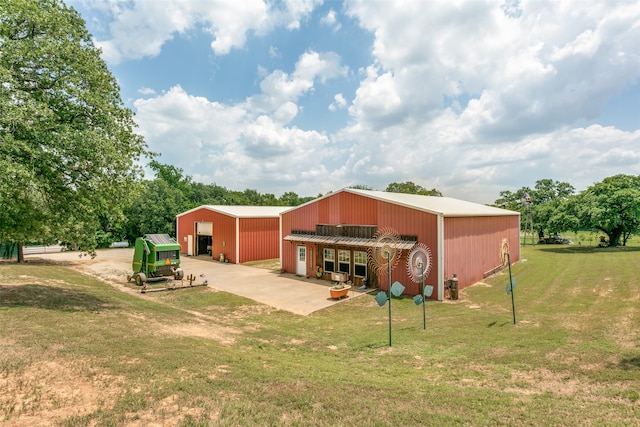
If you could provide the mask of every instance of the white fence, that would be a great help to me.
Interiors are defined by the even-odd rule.
[[[52,245],[48,246],[23,246],[23,254],[26,255],[34,254],[51,253],[61,252],[67,249],[63,246],[57,245]]]

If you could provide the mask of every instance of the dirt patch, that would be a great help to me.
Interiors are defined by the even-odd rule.
[[[4,414],[5,422],[14,427],[49,426],[57,426],[74,417],[79,420],[98,411],[112,409],[114,403],[126,390],[125,379],[107,375],[92,367],[90,361],[80,360],[70,364],[64,364],[54,361],[48,361],[33,363],[20,372],[0,375],[0,413]],[[177,396],[171,395],[152,405],[147,409],[136,411],[125,424],[130,426],[177,425],[188,416],[198,419],[202,414],[202,409],[189,407],[179,400]],[[213,420],[218,416],[214,413],[207,416]]]
[[[77,361],[70,365],[60,363],[56,361],[44,361],[31,364],[19,373],[8,373],[0,377],[0,407],[7,416],[11,417],[13,426],[30,426],[37,425],[42,426],[57,425],[57,421],[74,416],[80,417],[101,409],[107,409],[121,390],[122,380],[112,377],[91,369],[92,375],[91,381],[83,375],[82,371],[86,372],[88,362]],[[48,414],[44,420],[42,414]]]
[[[233,344],[236,341],[234,335],[241,335],[241,331],[233,328],[223,327],[218,325],[202,324],[191,323],[187,324],[167,325],[157,325],[157,331],[161,334],[167,334],[179,336],[187,336],[212,339],[222,344],[229,345]]]

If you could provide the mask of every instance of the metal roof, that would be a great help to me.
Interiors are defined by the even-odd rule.
[[[201,205],[201,206],[179,214],[176,216],[179,217],[200,209],[205,209],[224,214],[236,218],[279,218],[280,214],[292,207],[286,206],[238,206],[216,205]]]
[[[299,206],[291,207],[286,208],[285,212],[293,211],[301,207],[314,203],[322,199],[334,196],[342,192],[347,192],[398,205],[427,212],[444,217],[462,217],[485,216],[505,216],[520,215],[518,211],[513,211],[448,197],[428,196],[380,191],[364,190],[349,188],[344,188],[338,191],[330,193]]]
[[[311,243],[331,245],[352,246],[365,248],[374,247],[376,242],[376,239],[361,238],[338,236],[313,235],[299,234],[291,234],[293,235],[288,235],[283,239],[286,241]],[[416,243],[416,241],[406,241],[402,240],[397,245],[397,249],[408,250],[412,248]]]
[[[420,210],[446,217],[490,216],[503,216],[520,215],[520,212],[512,211],[448,197],[427,196],[411,194],[353,189],[348,189],[341,190],[348,192],[403,206]]]
[[[145,234],[144,237],[148,240],[154,244],[158,245],[167,244],[176,244],[176,241],[167,234]]]

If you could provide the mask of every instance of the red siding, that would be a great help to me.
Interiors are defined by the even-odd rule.
[[[240,228],[239,238],[240,256],[239,262],[242,263],[252,261],[277,258],[280,256],[279,251],[279,218],[242,218],[239,220]]]
[[[200,222],[211,221],[204,218],[207,213],[208,212],[202,209],[200,210],[194,211],[177,218],[177,234],[176,238],[181,247],[181,253],[186,254],[188,253],[188,247],[187,236],[191,235],[195,237],[195,223]]]
[[[501,216],[499,217],[480,217],[444,218],[444,274],[446,280],[450,279],[453,273],[457,275],[460,289],[471,285],[483,279],[487,273],[493,270],[501,265],[501,245],[504,238],[509,242],[511,262],[516,262],[519,257],[518,216]]]
[[[213,231],[212,246],[212,258],[217,259],[221,252],[230,263],[240,263],[264,259],[279,258],[279,218],[239,218],[239,231],[236,235],[236,218],[219,212],[204,208],[201,208],[177,218],[178,234],[177,239],[181,246],[181,253],[188,254],[187,241],[187,235],[193,235],[195,246],[195,222],[211,222]]]

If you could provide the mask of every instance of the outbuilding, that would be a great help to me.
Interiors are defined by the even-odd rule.
[[[190,256],[206,255],[216,259],[221,259],[227,262],[236,264],[259,260],[279,258],[280,254],[279,234],[280,214],[291,207],[253,206],[236,206],[204,205],[177,215],[177,226],[176,235],[181,247],[181,253]]]
[[[408,260],[417,246],[425,248],[429,261],[429,270],[423,284],[435,288],[431,298],[442,300],[450,280],[456,275],[459,290],[477,282],[503,268],[508,254],[512,264],[520,258],[520,213],[452,198],[352,189],[343,189],[285,211],[281,214],[281,268],[287,272],[332,281],[341,276],[357,286],[379,287],[385,291],[390,283],[399,282],[405,286],[404,295],[419,295],[421,284],[412,277]],[[384,270],[372,258],[390,230],[394,231],[394,249],[399,254],[389,280]]]

